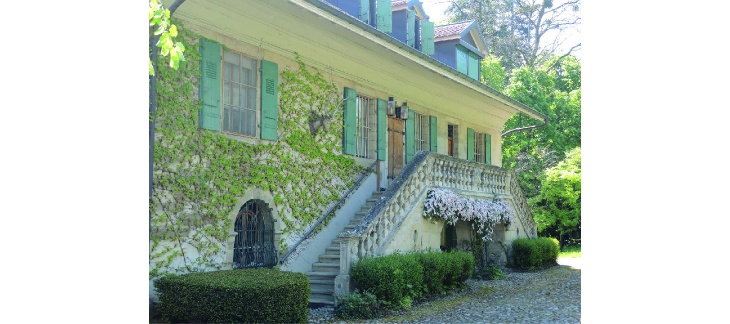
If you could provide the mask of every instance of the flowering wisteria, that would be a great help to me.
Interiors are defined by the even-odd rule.
[[[423,217],[431,220],[438,219],[443,220],[451,225],[455,225],[458,220],[466,221],[470,223],[478,235],[485,241],[490,241],[492,238],[494,224],[500,223],[506,225],[511,224],[514,215],[510,207],[504,200],[497,198],[492,200],[482,199],[476,199],[462,196],[448,189],[430,189],[427,195],[424,205]]]

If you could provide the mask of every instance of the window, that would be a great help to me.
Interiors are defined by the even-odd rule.
[[[375,157],[377,143],[375,131],[376,121],[375,100],[373,99],[362,96],[357,96],[356,117],[356,139],[355,156],[374,159]]]
[[[256,136],[256,128],[257,110],[256,104],[257,82],[256,72],[257,68],[257,61],[234,52],[224,51],[223,88],[223,119],[222,130],[229,132],[241,134],[249,136]]]
[[[491,136],[490,134],[475,132],[473,129],[469,128],[467,130],[467,159],[470,161],[474,161],[482,163],[491,164]]]
[[[485,163],[484,144],[484,134],[482,133],[475,132],[474,135],[474,140],[475,144],[474,151],[474,158],[476,162],[478,162]]]
[[[201,38],[200,47],[202,59],[199,97],[202,101],[199,119],[201,128],[251,137],[258,137],[267,140],[278,140],[278,95],[277,91],[278,79],[278,67],[276,63],[265,60],[258,61],[242,54],[222,49],[220,44]]]
[[[427,151],[431,150],[429,141],[430,133],[429,116],[418,114],[420,113],[414,113],[415,121],[415,150],[416,152],[424,150]]]

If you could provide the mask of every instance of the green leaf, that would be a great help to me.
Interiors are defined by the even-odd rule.
[[[169,32],[172,37],[177,37],[178,33],[177,31],[177,27],[175,25],[171,25],[169,29]]]

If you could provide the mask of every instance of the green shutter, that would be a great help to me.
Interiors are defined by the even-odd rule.
[[[406,121],[405,138],[406,146],[405,150],[406,156],[406,164],[409,163],[415,154],[415,115],[414,111],[409,109],[408,112],[408,117]]]
[[[485,159],[485,163],[489,165],[492,165],[491,160],[491,135],[489,134],[484,134],[485,152],[484,150]]]
[[[367,24],[369,24],[370,10],[370,0],[360,0],[360,6],[359,19]]]
[[[391,33],[392,31],[392,5],[391,0],[377,0],[377,24],[376,28],[382,32]]]
[[[467,65],[468,57],[466,48],[460,45],[456,45],[456,69],[460,72],[466,74],[468,66]]]
[[[268,140],[277,140],[278,136],[278,128],[277,124],[278,118],[278,66],[276,63],[265,60],[261,60],[261,138]]]
[[[383,161],[385,160],[386,156],[386,145],[387,125],[386,121],[387,109],[387,102],[382,99],[377,99],[377,159]]]
[[[437,146],[437,117],[433,116],[430,116],[429,128],[430,134],[430,149],[433,153],[438,151]]]
[[[200,42],[200,49],[202,58],[200,66],[201,70],[199,97],[202,101],[202,107],[200,113],[200,128],[218,131],[221,131],[221,70],[222,58],[221,53],[222,49],[220,44],[209,41],[201,37]]]
[[[357,92],[353,89],[345,87],[344,90],[344,112],[343,121],[344,125],[343,138],[343,152],[346,154],[355,155],[356,151],[356,128],[357,122],[356,118]]]
[[[407,15],[407,29],[406,27],[407,35],[407,45],[413,47],[415,44],[415,10],[416,9],[412,10],[406,9]]]
[[[467,128],[467,160],[470,161],[474,161],[474,130],[470,128]]]
[[[479,57],[474,53],[469,51],[468,56],[468,76],[478,81],[479,79]]]
[[[426,20],[421,20],[421,49],[424,54],[428,55],[432,55],[435,53],[434,48],[434,23]]]

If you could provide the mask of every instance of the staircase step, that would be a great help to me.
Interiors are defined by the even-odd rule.
[[[334,305],[334,296],[332,295],[317,295],[311,294],[313,295],[310,295],[309,303],[312,304],[321,304]]]
[[[340,248],[339,246],[335,246],[331,245],[327,247],[326,248],[325,250],[326,254],[335,254],[339,255],[340,253]]]
[[[339,273],[340,267],[340,266],[339,262],[335,263],[330,263],[316,262],[312,264],[312,272],[335,272]]]
[[[333,262],[339,263],[340,256],[338,252],[337,254],[323,254],[319,256],[320,263],[321,262],[323,262],[323,260],[327,260],[326,262]]]

